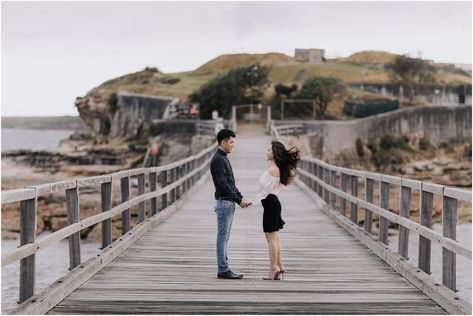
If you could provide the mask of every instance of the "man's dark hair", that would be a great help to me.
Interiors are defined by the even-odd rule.
[[[232,130],[228,129],[223,129],[218,132],[217,137],[218,145],[220,145],[222,141],[222,140],[227,139],[231,137],[235,137],[236,136],[234,132]]]

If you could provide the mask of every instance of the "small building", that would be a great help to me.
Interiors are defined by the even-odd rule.
[[[325,60],[325,50],[323,49],[316,49],[312,48],[308,49],[297,49],[296,47],[295,52],[295,58],[297,61],[306,62],[317,64],[323,63]]]

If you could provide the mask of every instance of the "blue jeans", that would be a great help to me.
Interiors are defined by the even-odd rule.
[[[230,235],[231,226],[232,226],[233,217],[235,210],[235,206],[234,202],[225,200],[215,200],[215,212],[217,216],[217,231],[216,250],[218,269],[218,273],[223,273],[229,270],[227,252],[227,246]]]

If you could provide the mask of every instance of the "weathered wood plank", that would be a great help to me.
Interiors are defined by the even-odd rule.
[[[130,178],[128,175],[120,179],[121,193],[121,202],[124,203],[128,201],[130,197]],[[122,235],[126,234],[131,228],[131,212],[130,208],[127,208],[122,214]]]
[[[353,197],[357,197],[358,195],[358,176],[352,175],[351,176],[351,193]],[[357,204],[352,202],[351,205],[351,215],[350,217],[352,222],[357,223],[358,219],[358,215]]]
[[[66,202],[67,216],[67,220],[68,226],[79,222],[80,218],[79,198],[78,185],[74,188],[66,190]],[[70,261],[69,270],[73,269],[80,264],[81,260],[80,239],[80,232],[76,232],[68,237],[69,241],[69,255]]]
[[[101,200],[102,212],[106,212],[110,210],[112,206],[112,182],[106,182],[101,184]],[[111,218],[105,220],[101,223],[102,227],[102,249],[106,247],[111,244],[112,240],[112,222]]]
[[[341,173],[341,189],[343,192],[347,192],[348,188],[348,183],[349,175],[345,174],[346,173]],[[344,216],[346,216],[346,199],[342,197],[340,199],[340,214]]]
[[[138,177],[138,196],[140,196],[144,194],[145,192],[145,175],[143,172],[142,174],[138,174],[137,179]],[[140,223],[144,221],[145,219],[145,201],[138,203],[138,223]]]
[[[420,224],[428,228],[432,228],[432,219],[433,197],[433,193],[424,190],[424,183],[421,191],[420,220]],[[427,238],[421,235],[419,237],[419,250],[418,265],[420,269],[430,275],[431,251],[431,241]]]
[[[457,200],[446,196],[444,196],[443,203],[443,213],[442,217],[443,231],[443,236],[456,240],[457,209]],[[456,291],[456,257],[455,253],[447,249],[442,248],[442,255],[443,259],[442,266],[442,283],[453,291]]]
[[[157,187],[157,176],[156,172],[151,172],[149,175],[149,180],[150,192],[155,192]],[[150,199],[150,216],[154,216],[157,212],[157,198],[155,197]]]
[[[401,187],[400,204],[400,216],[407,218],[411,217],[410,216],[411,202],[411,187],[404,186],[404,181]],[[409,229],[400,225],[399,230],[398,253],[404,258],[408,261],[409,235]]]
[[[20,246],[35,242],[36,236],[36,219],[37,197],[31,199],[20,201]],[[33,254],[25,258],[20,261],[20,273],[19,302],[22,303],[33,295],[35,286],[35,255]]]
[[[373,180],[369,178],[365,178],[365,200],[370,203],[373,203],[373,201],[374,181]],[[372,217],[372,213],[369,209],[365,208],[365,218],[364,227],[365,231],[371,234],[372,232],[372,224],[373,222]]]
[[[389,183],[384,181],[381,181],[380,190],[380,207],[385,210],[389,211],[389,193],[390,187]],[[380,223],[379,238],[381,242],[387,245],[388,243],[388,229],[389,223],[388,221],[385,217],[381,216],[380,219]],[[385,177],[381,178],[385,180]]]

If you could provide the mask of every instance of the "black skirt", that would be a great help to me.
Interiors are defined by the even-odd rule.
[[[265,199],[261,200],[262,205],[264,209],[263,216],[263,232],[271,232],[278,231],[283,228],[284,222],[281,217],[281,205],[279,200],[275,194],[269,194]]]

